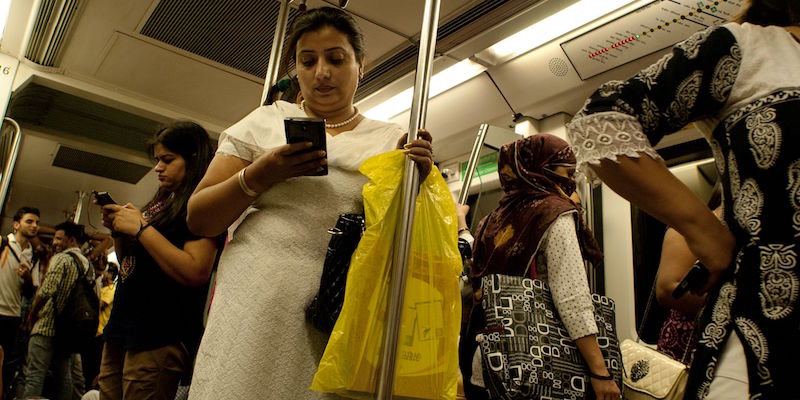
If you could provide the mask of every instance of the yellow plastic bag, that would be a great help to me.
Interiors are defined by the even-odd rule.
[[[457,219],[451,194],[436,167],[421,186],[416,204],[405,296],[399,335],[394,390],[394,398],[441,399],[455,399],[458,376],[458,339],[461,315],[461,302],[458,279],[462,266],[457,244]],[[352,258],[347,280],[344,303],[311,386],[312,390],[335,393],[354,398],[372,398],[377,390],[378,376],[389,294],[395,232],[400,219],[403,167],[405,156],[401,151],[393,151],[370,158],[362,164],[360,171],[370,179],[363,189],[366,229]]]

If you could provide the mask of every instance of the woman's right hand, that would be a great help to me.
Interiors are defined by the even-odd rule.
[[[621,393],[614,380],[603,380],[592,378],[590,378],[591,383],[594,391],[596,395],[597,400],[619,400],[621,397]]]
[[[264,154],[255,160],[247,169],[246,177],[248,186],[259,193],[273,185],[293,177],[308,175],[322,170],[327,163],[326,152],[321,150],[307,151],[312,145],[311,141],[280,146]]]
[[[698,292],[693,292],[694,294],[703,295],[713,288],[726,270],[732,266],[736,241],[729,229],[709,213],[712,216],[709,223],[694,234],[690,234],[686,236],[686,241],[690,249],[709,271],[710,275],[708,280],[702,289]]]

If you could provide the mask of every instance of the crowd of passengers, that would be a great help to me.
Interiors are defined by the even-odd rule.
[[[357,170],[365,159],[391,150],[402,150],[425,179],[433,168],[433,134],[421,130],[413,141],[398,125],[366,119],[353,104],[355,91],[364,74],[365,39],[354,19],[341,9],[325,7],[301,13],[295,20],[286,46],[296,70],[269,93],[270,101],[224,131],[214,147],[204,128],[192,122],[175,122],[156,132],[150,145],[159,187],[145,206],[98,203],[110,235],[89,234],[71,221],[40,229],[38,209],[23,206],[16,214],[0,255],[0,340],[3,356],[3,394],[6,398],[103,399],[291,399],[338,398],[308,389],[329,336],[307,324],[303,311],[317,291],[330,229],[341,213],[363,213],[362,188],[368,180]],[[660,348],[678,359],[689,353],[691,366],[685,399],[796,398],[794,363],[800,356],[798,239],[800,232],[800,101],[800,3],[793,0],[750,0],[738,20],[699,32],[677,45],[659,61],[626,80],[608,82],[599,87],[567,126],[567,139],[540,133],[506,145],[499,151],[498,168],[503,195],[498,206],[471,231],[467,223],[468,207],[457,205],[458,233],[471,254],[468,284],[478,290],[481,277],[495,273],[525,276],[532,269],[550,286],[559,315],[589,369],[592,394],[599,399],[619,399],[623,393],[609,373],[599,347],[583,260],[600,263],[603,253],[584,222],[574,180],[575,171],[603,181],[617,193],[668,225],[657,284],[658,299],[675,310],[665,325]],[[671,174],[654,147],[662,138],[691,122],[705,126],[720,177],[720,204],[705,204]],[[54,321],[79,279],[93,280],[102,315],[92,345],[78,354],[63,350]],[[475,335],[482,329],[478,306],[465,313],[458,358],[466,399],[488,398]],[[309,150],[311,143],[286,144],[284,120],[295,116],[325,119],[327,150]],[[695,263],[710,273],[705,285],[677,301],[668,295]],[[112,245],[120,265],[108,264],[105,254]],[[693,331],[697,340],[687,349]]]

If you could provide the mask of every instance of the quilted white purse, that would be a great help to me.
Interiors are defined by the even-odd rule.
[[[673,359],[669,356],[630,339],[625,339],[620,345],[624,369],[623,380],[624,387],[623,392],[623,398],[631,400],[676,399],[682,399],[683,397],[688,377],[688,366]]]

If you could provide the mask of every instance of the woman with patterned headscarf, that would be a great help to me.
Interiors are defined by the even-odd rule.
[[[568,197],[575,191],[574,175],[576,159],[567,142],[553,135],[538,134],[505,145],[501,148],[498,160],[498,168],[503,195],[497,208],[480,222],[473,247],[473,264],[470,275],[474,288],[478,290],[482,276],[500,274],[519,276],[533,276],[549,284],[555,305],[568,332],[586,361],[592,375],[591,384],[598,399],[619,399],[620,392],[613,380],[603,378],[610,376],[595,336],[597,332],[592,302],[584,267],[584,258],[596,263],[602,259],[602,254],[590,231],[584,226],[578,208]],[[474,335],[484,327],[483,316],[478,307],[474,307],[468,331],[461,343],[461,367],[464,377],[466,394],[469,399],[485,398],[487,392],[482,389],[482,367],[476,356],[477,346]]]

